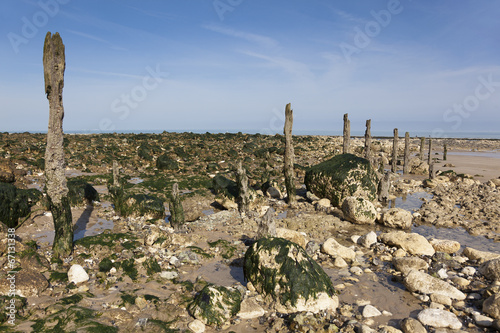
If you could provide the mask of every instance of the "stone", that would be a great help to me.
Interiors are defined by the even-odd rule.
[[[451,254],[455,253],[459,251],[461,246],[459,242],[451,240],[437,239],[432,239],[428,242],[432,245],[436,252],[442,252],[446,253]]]
[[[49,287],[49,283],[43,274],[33,269],[27,268],[22,268],[19,272],[15,274],[15,288],[17,296],[26,297],[39,296],[41,292],[42,292]],[[9,279],[9,275],[2,275],[0,278],[0,295],[8,296],[10,292],[11,288],[11,284],[12,280]]]
[[[377,242],[377,235],[373,230],[365,235],[361,236],[357,241],[356,243],[364,247],[369,248],[374,244],[378,243]]]
[[[412,217],[411,212],[405,210],[400,208],[392,208],[382,214],[381,223],[385,226],[393,228],[407,229],[411,228],[412,224]]]
[[[1,183],[0,181],[0,221],[4,223],[7,227],[12,228],[16,227],[20,218],[24,218],[31,214],[31,207],[35,205],[42,197],[42,193],[35,189],[18,189],[13,184]]]
[[[401,248],[411,254],[416,255],[426,255],[430,256],[434,255],[435,251],[431,244],[427,240],[426,238],[418,234],[414,233],[407,233],[403,231],[395,231],[397,232],[384,233],[379,236],[380,241],[388,245],[392,246],[396,246]]]
[[[345,219],[351,222],[358,224],[374,224],[377,214],[377,212],[374,206],[370,201],[363,198],[352,197],[346,197],[342,205],[342,209]]]
[[[482,310],[485,314],[487,314],[496,319],[500,319],[500,294],[494,294],[486,299],[483,303]]]
[[[160,277],[166,279],[171,280],[175,279],[179,276],[178,272],[174,271],[163,271],[160,273]]]
[[[0,158],[0,182],[7,183],[13,183],[15,180],[14,168],[13,168],[11,163],[10,160]]]
[[[424,260],[420,258],[416,257],[394,257],[392,261],[393,264],[397,270],[401,272],[405,275],[411,271],[412,270],[424,270],[426,271],[429,267],[428,263]]]
[[[477,271],[476,268],[469,266],[467,266],[463,268],[461,272],[465,275],[467,276],[471,276],[475,275]]]
[[[404,333],[427,333],[427,331],[420,321],[416,319],[412,318],[404,318],[400,323],[401,328]]]
[[[244,277],[251,282],[257,291],[267,297],[271,298],[274,302],[276,310],[281,313],[292,313],[302,311],[308,311],[316,313],[322,310],[329,310],[334,311],[338,306],[339,302],[330,278],[323,270],[306,252],[301,246],[282,238],[275,238],[271,237],[261,239],[250,246],[245,255],[244,264]]]
[[[322,252],[329,255],[333,257],[340,257],[351,261],[355,259],[356,253],[355,255],[355,251],[338,243],[334,238],[329,238],[322,244],[321,248],[321,252]]]
[[[369,161],[363,158],[350,154],[335,155],[333,158],[311,167],[306,171],[305,182],[307,189],[318,197],[330,199],[333,206],[340,207],[347,196],[352,196],[364,198],[372,201],[376,199],[377,191],[378,178]]]
[[[267,190],[266,192],[268,196],[274,199],[281,199],[282,197],[281,191],[276,187],[274,186],[270,186]]]
[[[429,173],[429,166],[426,162],[421,160],[418,158],[411,158],[409,162],[410,174],[421,175],[428,175]]]
[[[365,318],[369,318],[379,316],[383,314],[375,307],[369,304],[365,306],[364,307],[362,313],[363,317]]]
[[[341,257],[336,257],[334,261],[334,266],[338,268],[344,268],[348,266],[347,262]]]
[[[467,247],[463,250],[462,255],[466,257],[470,260],[477,260],[480,262],[482,262],[497,258],[500,258],[500,254],[495,253],[491,252],[477,250],[469,247]]]
[[[89,280],[89,276],[85,270],[81,265],[75,264],[70,267],[70,268],[67,274],[68,274],[68,281],[77,284],[85,282]]]
[[[274,218],[275,210],[271,207],[269,207],[266,212],[262,217],[257,219],[258,228],[257,235],[257,239],[259,239],[265,237],[276,237],[276,224],[274,220]]]
[[[284,228],[276,228],[276,237],[278,237],[286,239],[299,245],[304,248],[306,247],[308,241],[307,240],[303,234],[297,231],[292,230]]]
[[[240,309],[241,296],[238,290],[228,287],[218,286],[211,284],[207,284],[195,297],[193,301],[189,304],[187,308],[190,314],[204,323],[205,325],[221,327],[225,323],[231,318],[237,314]]]
[[[474,323],[475,321],[476,325],[483,327],[490,327],[493,325],[494,319],[484,315],[478,312],[474,312],[473,315]]]
[[[491,280],[500,280],[500,258],[496,258],[485,262],[479,267],[479,273]]]
[[[168,154],[163,154],[158,157],[156,161],[156,166],[158,170],[177,170],[179,169],[179,165],[177,161],[169,156]]]
[[[411,292],[418,292],[424,294],[438,294],[446,296],[452,299],[459,300],[463,300],[466,298],[465,294],[460,291],[456,288],[451,285],[447,282],[434,277],[426,273],[415,270],[411,270],[405,278],[403,282],[406,288]]]
[[[201,333],[205,332],[206,327],[204,323],[200,320],[197,319],[191,322],[187,325],[190,330],[194,333]]]
[[[430,296],[430,300],[433,302],[444,305],[449,306],[453,305],[452,304],[452,301],[450,297],[440,294],[431,294]]]
[[[418,319],[422,324],[430,326],[437,328],[449,328],[457,330],[461,328],[462,324],[455,314],[444,310],[438,309],[425,309],[418,314]]]
[[[238,313],[238,317],[242,318],[243,319],[251,319],[260,317],[264,315],[265,314],[265,310],[260,306],[254,297],[247,297],[242,301],[240,306],[240,310]]]
[[[146,299],[144,297],[140,296],[135,298],[135,305],[141,310],[145,309],[147,307],[148,303]]]

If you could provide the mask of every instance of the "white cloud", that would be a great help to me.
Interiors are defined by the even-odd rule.
[[[239,38],[251,42],[259,44],[262,46],[271,48],[277,46],[278,42],[273,39],[269,37],[252,33],[237,30],[220,26],[221,25],[210,24],[201,26],[205,29],[223,34],[229,36]]]

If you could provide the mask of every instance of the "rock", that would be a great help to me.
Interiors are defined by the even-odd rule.
[[[342,209],[345,219],[351,222],[359,224],[374,224],[377,214],[377,212],[373,204],[369,201],[363,198],[358,198],[351,196],[345,199],[342,205]]]
[[[334,261],[334,266],[338,268],[344,268],[348,266],[348,265],[345,260],[341,257],[336,257]]]
[[[405,275],[411,271],[412,270],[424,270],[426,271],[429,267],[428,263],[424,260],[420,258],[416,257],[394,257],[392,261],[396,269],[401,272]]]
[[[365,318],[369,318],[379,316],[383,314],[375,307],[369,304],[365,306],[364,307],[362,313],[363,317]]]
[[[140,296],[135,298],[135,305],[141,310],[145,309],[147,307],[148,303],[146,299],[144,297]]]
[[[323,270],[306,252],[303,248],[296,244],[282,238],[262,238],[249,247],[245,255],[244,266],[244,274],[246,279],[251,282],[257,291],[275,301],[276,311],[283,313],[290,313],[302,311],[308,311],[316,313],[322,310],[335,310],[338,305],[338,298],[335,294],[335,290],[329,277]]]
[[[312,193],[313,192],[308,191],[306,193],[306,198],[311,202],[319,201],[321,199]]]
[[[467,276],[471,276],[475,275],[476,271],[477,271],[474,267],[468,266],[467,266],[463,268],[461,272],[462,273]]]
[[[471,260],[477,260],[480,262],[482,262],[497,258],[500,258],[500,254],[490,252],[482,251],[477,250],[469,247],[467,247],[463,250],[462,254]]]
[[[369,161],[351,154],[342,154],[309,168],[306,172],[305,179],[305,183],[309,191],[322,198],[329,198],[333,206],[340,207],[346,197],[351,196],[360,197],[372,201],[376,199],[377,191],[378,178]]]
[[[187,325],[190,330],[194,333],[201,333],[205,332],[205,328],[206,328],[205,324],[200,320],[197,319],[191,322]]]
[[[411,158],[409,162],[410,174],[421,175],[428,175],[429,173],[429,165],[424,161],[423,161],[419,158]]]
[[[493,325],[494,319],[493,319],[482,314],[476,311],[476,312],[473,313],[473,318],[476,324],[477,325],[483,327],[490,327]]]
[[[500,278],[500,258],[496,258],[498,259],[494,259],[484,262],[479,268],[479,273],[491,280],[499,280]]]
[[[427,333],[427,331],[423,325],[417,319],[411,318],[404,318],[400,323],[401,328],[404,333]]]
[[[243,319],[251,319],[260,317],[264,315],[265,313],[264,309],[259,305],[255,298],[251,297],[251,298],[246,297],[241,303],[240,310],[237,316]]]
[[[89,276],[81,265],[75,264],[70,267],[70,268],[67,274],[68,274],[68,281],[77,284],[85,282],[89,280]]]
[[[175,279],[179,276],[178,272],[174,271],[163,271],[160,273],[160,277],[166,279],[171,280]]]
[[[412,217],[411,212],[405,210],[400,208],[392,208],[382,214],[381,223],[385,226],[393,228],[409,229],[412,225]]]
[[[351,249],[341,245],[335,239],[331,238],[329,238],[322,244],[321,248],[321,252],[322,252],[329,255],[333,257],[340,257],[351,261],[354,260],[356,255],[354,250]]]
[[[378,328],[378,333],[404,333],[400,330],[395,328],[395,327],[384,325],[380,325]]]
[[[35,189],[17,189],[14,185],[0,182],[0,221],[10,228],[16,227],[20,218],[27,217],[31,212],[31,207],[35,205],[42,197],[42,193]]]
[[[442,252],[446,253],[451,254],[455,253],[459,251],[461,246],[459,242],[451,240],[435,239],[431,239],[429,242],[433,247],[436,252]]]
[[[292,230],[284,228],[276,228],[276,237],[278,237],[286,239],[299,245],[304,248],[305,248],[307,244],[307,240],[303,234],[297,231]]]
[[[430,297],[431,302],[432,302],[448,306],[450,306],[452,305],[452,301],[450,297],[440,294],[431,294]]]
[[[457,330],[461,328],[462,324],[455,314],[444,310],[438,309],[425,309],[418,314],[418,319],[422,324],[427,325],[438,328],[449,328]]]
[[[411,270],[405,278],[403,282],[406,288],[411,292],[418,292],[424,294],[438,294],[446,296],[452,299],[459,300],[464,300],[466,296],[460,291],[448,283],[442,280],[433,277],[426,273],[421,272],[416,270]]]
[[[10,160],[6,159],[0,159],[0,182],[7,183],[13,183],[15,180],[14,168],[13,168],[11,163]]]
[[[490,180],[496,187],[500,187],[500,178],[494,178]]]
[[[282,195],[280,191],[277,187],[273,186],[270,186],[267,190],[266,192],[268,196],[274,199],[281,199],[282,197]]]
[[[42,292],[49,287],[49,283],[43,274],[35,270],[28,268],[24,268],[14,275],[12,280],[12,275],[9,274],[0,276],[0,295],[8,296],[11,290],[11,284],[15,285],[16,295],[23,297],[39,296],[41,292]]]
[[[226,197],[221,197],[223,198],[218,198],[217,197],[216,202],[225,209],[227,210],[238,209],[238,205],[237,204],[233,199]]]
[[[325,198],[321,199],[317,201],[317,206],[318,206],[322,208],[329,208],[331,205],[331,201],[329,199]]]
[[[430,256],[434,255],[435,251],[431,244],[427,240],[426,238],[418,234],[414,233],[407,233],[403,231],[395,231],[397,232],[384,233],[379,236],[380,241],[388,245],[392,246],[396,246],[401,248],[411,254],[416,255],[426,255]]]
[[[173,159],[167,154],[163,154],[158,157],[156,161],[156,167],[160,170],[177,170],[179,169],[179,165],[177,161]]]
[[[219,327],[235,315],[237,314],[240,309],[241,297],[240,292],[232,288],[228,288],[211,284],[207,284],[195,297],[193,301],[189,304],[187,308],[190,314],[201,321],[206,325],[215,326]]]
[[[485,313],[496,319],[500,319],[500,294],[494,294],[486,299],[483,303],[482,310]]]
[[[276,237],[276,224],[274,220],[274,218],[275,210],[271,207],[269,207],[266,212],[261,218],[257,218],[258,229],[257,234],[257,239],[259,239],[265,237]]]
[[[369,248],[374,244],[377,243],[377,236],[375,232],[373,230],[365,235],[360,237],[357,241],[356,243],[364,247]]]

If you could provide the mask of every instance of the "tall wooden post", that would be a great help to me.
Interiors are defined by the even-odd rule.
[[[348,118],[348,114],[347,112],[344,116],[343,139],[343,153],[345,154],[350,153],[350,122]]]
[[[46,96],[49,102],[49,120],[47,136],[47,145],[45,155],[45,165],[46,191],[50,209],[52,213],[55,234],[53,245],[53,253],[56,258],[65,257],[69,256],[73,250],[73,228],[71,208],[69,204],[67,183],[65,175],[65,165],[63,145],[63,123],[64,111],[62,99],[62,93],[64,85],[65,57],[65,48],[59,33],[55,33],[53,36],[48,32],[45,39],[43,53],[44,80]]]
[[[409,132],[405,132],[405,142],[404,153],[404,157],[403,174],[405,174],[405,175],[409,173],[409,150]]]
[[[396,174],[397,168],[398,148],[398,130],[396,127],[394,130],[393,147],[392,162],[391,167],[391,171]]]
[[[172,189],[171,196],[171,200],[169,206],[170,211],[171,215],[170,221],[171,225],[175,230],[179,230],[183,228],[185,221],[184,212],[179,192],[178,184],[174,182]]]
[[[421,140],[420,147],[420,151],[419,156],[421,161],[424,161],[424,155],[425,141],[425,137],[421,137],[420,140]]]
[[[448,144],[444,143],[443,152],[443,160],[446,161],[447,159],[447,145]]]
[[[120,185],[119,176],[119,169],[118,162],[115,160],[113,160],[112,173],[113,171],[113,186],[117,187]]]
[[[365,159],[369,160],[370,162],[371,154],[371,143],[372,139],[371,134],[371,119],[367,119],[369,120],[366,120],[365,142]]]
[[[238,205],[238,209],[241,215],[243,216],[247,214],[249,209],[249,205],[248,182],[248,178],[240,160],[238,163],[236,173],[236,179],[238,190],[238,196],[237,201]]]
[[[432,138],[429,138],[429,145],[428,160],[428,164],[430,167],[432,160]]]
[[[285,143],[284,166],[285,185],[288,197],[288,204],[293,207],[296,203],[296,192],[294,180],[294,151],[292,139],[293,113],[290,103],[286,105],[285,114],[285,123],[284,127]]]

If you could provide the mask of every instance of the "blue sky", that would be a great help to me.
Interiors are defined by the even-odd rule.
[[[294,132],[341,131],[343,113],[349,113],[353,133],[364,131],[365,120],[371,118],[373,132],[387,131],[390,136],[394,127],[399,128],[400,133],[426,131],[437,136],[451,136],[453,132],[487,131],[499,132],[500,110],[500,1],[467,0],[459,1],[403,0],[317,1],[210,0],[206,1],[114,0],[5,0],[0,3],[0,101],[0,131],[46,131],[48,122],[48,103],[44,94],[42,55],[45,34],[59,32],[66,47],[66,69],[63,99],[65,110],[64,131],[129,131],[170,130],[233,131],[269,133],[282,132],[284,106],[290,102],[294,111]]]

